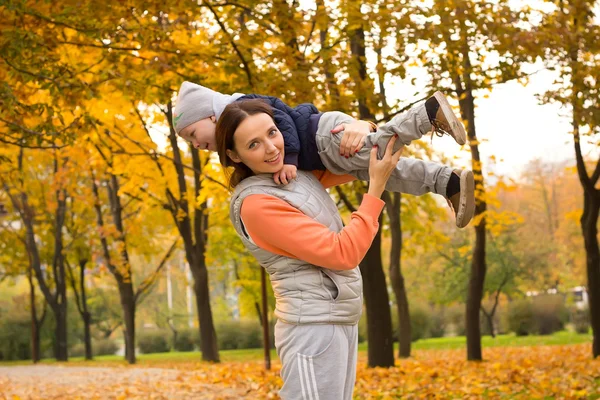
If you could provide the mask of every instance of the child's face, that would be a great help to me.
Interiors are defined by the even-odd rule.
[[[234,134],[233,141],[234,139],[235,150],[227,150],[227,153],[231,160],[237,163],[243,163],[256,174],[265,173],[274,173],[278,171],[283,167],[284,150],[284,142],[283,137],[275,125],[271,117],[266,114],[260,113],[248,117],[239,125]]]
[[[186,127],[179,132],[179,136],[190,143],[195,149],[217,151],[215,135],[216,117],[212,116],[196,122]]]

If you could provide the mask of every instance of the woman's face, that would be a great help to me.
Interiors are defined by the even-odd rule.
[[[263,113],[248,116],[239,126],[233,135],[235,150],[227,150],[227,154],[231,160],[237,163],[243,163],[256,174],[278,172],[283,167],[284,149],[284,141],[282,135],[275,125],[271,117]]]

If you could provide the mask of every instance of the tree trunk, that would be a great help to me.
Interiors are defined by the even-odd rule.
[[[482,360],[482,354],[480,324],[480,309],[483,296],[483,289],[486,271],[485,256],[485,220],[482,220],[480,224],[475,227],[476,235],[476,241],[472,260],[469,280],[466,310],[467,360]]]
[[[393,344],[393,336],[391,320],[391,313],[385,275],[383,269],[381,255],[381,225],[369,250],[360,265],[360,269],[363,280],[363,287],[367,317],[368,351],[368,367],[389,367],[394,365]],[[354,92],[358,102],[360,119],[375,119],[368,105],[368,96],[372,92],[373,85],[368,76],[366,66],[365,33],[360,20],[360,27],[349,32],[350,46],[357,72],[354,77],[356,87]],[[360,15],[360,5],[357,4],[359,13],[354,15]],[[359,24],[358,20],[351,22]]]
[[[263,320],[261,308],[258,302],[255,301],[255,307],[260,326],[262,327],[263,325]]]
[[[402,235],[400,213],[401,193],[393,193],[393,201],[388,192],[383,195],[386,202],[386,209],[390,222],[391,240],[390,261],[389,274],[397,305],[396,310],[398,317],[398,324],[399,358],[408,358],[411,354],[411,327],[409,305],[403,276],[401,270]]]
[[[482,360],[482,354],[480,324],[480,312],[483,295],[486,270],[485,250],[486,240],[486,221],[484,216],[475,227],[476,236],[471,265],[467,296],[466,313],[467,360]],[[487,205],[483,199],[484,189],[484,184],[475,128],[474,110],[475,110],[473,94],[471,88],[470,82],[467,77],[466,90],[457,91],[459,95],[462,118],[467,121],[467,130],[472,156],[472,169],[474,174],[476,189],[476,199],[475,218],[485,213]],[[456,88],[460,89],[462,85]]]
[[[485,200],[485,191],[481,160],[479,152],[475,126],[475,110],[473,92],[474,86],[470,75],[473,69],[470,59],[470,46],[467,28],[464,21],[468,19],[465,15],[466,11],[464,7],[460,6],[455,10],[459,15],[460,27],[460,56],[462,60],[461,71],[453,74],[452,78],[455,91],[459,101],[461,117],[466,123],[466,129],[472,157],[472,167],[475,183],[475,196],[476,204],[474,218],[478,223],[475,227],[475,244],[473,250],[467,297],[465,319],[467,342],[467,360],[482,360],[480,321],[480,312],[483,295],[486,270],[485,248],[486,240],[486,226],[485,213],[487,206]],[[447,44],[454,41],[447,35],[444,39]]]
[[[91,315],[88,310],[87,303],[87,295],[85,285],[85,266],[88,261],[80,258],[79,262],[80,270],[80,274],[79,281],[80,285],[81,305],[81,314],[84,325],[84,333],[85,355],[85,360],[92,360],[93,356],[92,350],[91,335]]]
[[[56,318],[56,327],[55,331],[56,337],[56,359],[59,361],[68,361],[67,317],[67,303],[66,288],[67,284],[66,279],[65,262],[63,252],[63,229],[65,222],[67,207],[67,192],[63,188],[55,192],[57,203],[55,215],[54,242],[53,273],[56,290],[54,309]],[[55,153],[54,160],[54,173],[58,175],[59,169],[59,163]]]
[[[55,323],[54,352],[55,356],[58,361],[68,361],[67,343],[66,294],[62,283],[55,284],[55,292],[52,293],[45,274],[42,268],[38,246],[35,240],[34,225],[33,221],[34,217],[33,211],[29,206],[26,193],[21,192],[22,219],[26,232],[26,246],[30,259],[30,266],[34,273],[41,291],[55,316]],[[56,274],[60,273],[60,269],[53,268],[55,275],[55,280],[60,281]],[[39,328],[42,323],[37,323],[36,328],[36,335],[39,335]],[[39,351],[39,336],[37,340],[38,352],[38,357],[40,356]],[[64,281],[64,267],[62,270],[62,278]],[[15,207],[19,206],[13,200]]]
[[[101,236],[100,240],[106,264],[109,270],[114,277],[118,285],[120,300],[123,312],[125,344],[125,358],[129,364],[135,364],[136,360],[135,349],[135,325],[136,297],[133,286],[131,272],[131,268],[126,243],[126,236],[123,221],[123,210],[119,193],[120,184],[116,175],[110,174],[110,180],[106,181],[106,186],[113,222],[119,234],[115,241],[119,243],[121,264],[127,267],[126,274],[122,273],[115,265],[112,260],[108,242],[106,236]],[[94,174],[92,172],[92,188],[96,200],[94,207],[96,211],[97,225],[100,229],[105,229],[104,219],[100,204],[100,197]],[[109,162],[108,166],[113,166]]]
[[[71,266],[67,260],[65,260],[70,281],[78,311],[82,319],[84,326],[85,359],[90,360],[93,358],[92,353],[90,328],[91,320],[91,316],[88,310],[87,303],[87,295],[85,285],[85,267],[87,263],[87,258],[81,256],[81,249],[78,249],[78,257],[79,275],[76,283],[76,281]]]
[[[367,90],[367,86],[373,86],[368,76],[366,66],[366,51],[364,42],[365,38],[364,29],[361,27],[350,33],[351,52],[352,52],[358,73],[358,76],[355,83],[356,85],[355,94],[358,101],[359,113],[361,119],[374,119],[374,116],[369,108],[368,103],[369,92]]]
[[[593,333],[593,339],[592,350],[594,359],[600,355],[600,251],[597,236],[597,225],[600,209],[600,197],[597,190],[592,187],[592,191],[584,190],[584,209],[580,222],[583,234],[586,253],[586,263],[588,287],[590,319]]]
[[[55,241],[53,266],[56,289],[56,302],[53,307],[55,311],[56,323],[55,331],[56,345],[56,357],[57,361],[68,361],[68,355],[67,307],[66,286],[66,278],[63,254],[63,248],[62,229],[64,225],[66,210],[66,194],[64,190],[62,195],[57,191],[57,204],[55,232]]]
[[[327,95],[327,102],[331,109],[342,111],[340,90],[336,81],[334,69],[330,62],[332,53],[328,39],[328,28],[330,24],[330,19],[323,0],[316,0],[317,12],[315,17],[319,31],[320,47],[319,53],[323,61],[324,62],[320,63],[325,80],[325,86]]]
[[[67,312],[66,303],[60,303],[53,309],[56,320],[55,331],[55,357],[57,361],[68,361],[67,326]]]
[[[33,280],[31,269],[28,269],[28,280],[30,287],[30,298],[31,320],[31,355],[33,363],[36,363],[40,361],[40,339],[39,326],[37,318],[36,302],[35,287]]]
[[[266,272],[264,268],[260,268],[261,270],[261,286],[262,308],[262,314],[261,323],[263,330],[263,345],[264,349],[265,369],[270,371],[271,367],[270,351],[269,336],[270,338],[269,326],[268,313],[266,281]]]
[[[490,332],[491,337],[494,338],[496,337],[495,332],[495,328],[493,320],[493,316],[488,319]]]
[[[410,317],[409,304],[404,283],[404,279],[400,271],[398,271],[400,277],[391,277],[392,284],[397,300],[397,309],[399,325],[399,333],[398,337],[399,343],[399,358],[407,358],[411,356],[411,350],[412,330]],[[393,273],[391,269],[389,273]]]
[[[217,339],[212,316],[212,311],[210,306],[208,280],[208,274],[205,266],[202,268],[195,267],[193,271],[194,281],[194,289],[198,314],[199,328],[200,332],[202,359],[205,361],[220,362],[217,343]]]
[[[123,317],[125,325],[125,358],[129,364],[135,364],[136,360],[135,349],[135,299],[133,287],[131,282],[119,282],[118,284],[122,309],[123,311]]]
[[[173,150],[173,165],[177,173],[178,197],[176,197],[168,188],[166,194],[169,201],[165,206],[169,210],[183,240],[185,253],[194,281],[194,290],[197,307],[201,344],[202,359],[206,361],[220,362],[210,302],[210,296],[208,280],[208,272],[206,267],[204,254],[207,242],[208,216],[206,209],[206,203],[198,204],[195,200],[200,194],[202,183],[201,175],[202,167],[198,150],[193,148],[191,149],[194,180],[194,195],[190,203],[188,199],[187,182],[182,160],[177,141],[177,137],[172,122],[172,104],[169,102],[165,115],[168,121],[171,121],[170,128],[169,141]],[[190,209],[190,205],[194,208],[193,221]]]
[[[573,86],[571,104],[573,112],[572,123],[574,138],[574,146],[578,176],[584,192],[584,202],[583,213],[580,220],[583,235],[586,254],[586,265],[589,301],[590,320],[593,333],[592,353],[594,358],[600,356],[600,253],[597,236],[597,226],[600,209],[600,192],[596,187],[600,174],[600,159],[591,177],[588,174],[584,157],[581,148],[579,127],[582,120],[583,104],[579,97],[579,93],[587,87],[582,80],[582,75],[580,71],[579,48],[573,47],[570,52]]]
[[[172,342],[173,344],[177,343],[178,336],[178,332],[171,319],[168,320],[168,325],[172,332],[173,336]]]
[[[84,325],[84,333],[85,355],[85,360],[92,360],[93,358],[92,350],[91,335],[91,328],[90,330],[91,322],[91,316],[89,312],[85,312],[82,316],[83,321]]]
[[[371,246],[362,262],[360,264],[360,269],[363,280],[364,295],[366,308],[367,322],[368,348],[368,367],[389,367],[394,366],[393,345],[393,338],[390,308],[385,276],[382,265],[381,252],[381,229],[379,229]]]
[[[305,54],[300,50],[300,40],[306,40],[299,38],[300,32],[296,32],[294,2],[291,3],[285,0],[276,0],[271,3],[270,17],[277,25],[281,34],[281,39],[286,47],[287,55],[282,58],[291,73],[292,72],[295,80],[302,82],[308,82],[311,69],[314,65],[306,60]],[[314,93],[311,85],[294,85],[294,98],[296,103],[302,103],[314,100]]]
[[[201,329],[201,343],[202,355],[204,361],[220,362],[217,339],[210,302],[210,293],[208,272],[206,267],[205,256],[206,245],[208,240],[208,215],[206,202],[205,202],[194,207],[193,223],[195,260],[193,274],[195,281],[196,297],[200,331]],[[194,169],[194,198],[199,198],[202,186],[202,181],[200,173],[202,166],[198,149],[192,148],[192,165]]]
[[[495,313],[494,312],[488,313],[482,308],[481,310],[482,312],[486,318],[486,322],[488,325],[490,332],[491,337],[494,338],[495,338],[495,329],[493,319]]]
[[[33,363],[37,363],[41,360],[40,345],[40,334],[41,324],[35,323],[35,327],[32,333],[32,359]]]
[[[19,181],[18,195],[13,195],[7,184],[3,180],[3,185],[14,207],[18,210],[25,229],[25,244],[29,260],[30,267],[34,274],[44,298],[51,308],[55,316],[56,326],[55,331],[57,335],[54,339],[55,343],[54,350],[55,355],[60,362],[68,360],[67,347],[66,326],[57,326],[66,323],[66,294],[64,282],[64,266],[62,262],[62,227],[64,223],[64,216],[66,211],[65,196],[59,196],[57,191],[57,205],[54,229],[55,237],[54,260],[52,267],[53,276],[47,271],[42,270],[41,259],[35,232],[35,211],[28,201],[28,195],[24,190],[23,167],[24,149],[20,148],[18,159],[18,168],[21,174]],[[36,330],[38,336],[41,323],[37,323]],[[55,157],[55,174],[58,167]],[[39,356],[39,339],[37,339],[38,347],[38,358]],[[52,279],[55,285],[49,285]],[[60,316],[61,311],[65,316]]]

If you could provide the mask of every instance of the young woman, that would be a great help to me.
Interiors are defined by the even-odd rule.
[[[282,168],[284,157],[284,141],[273,120],[271,108],[260,100],[248,100],[231,103],[225,109],[216,127],[216,143],[221,165],[234,168],[229,185],[234,188],[230,208],[230,217],[243,243],[269,274],[276,300],[275,345],[282,363],[281,375],[284,383],[279,395],[284,399],[351,399],[355,380],[357,352],[358,323],[362,310],[362,283],[358,264],[366,254],[378,229],[378,219],[384,205],[380,197],[392,172],[398,163],[402,149],[392,154],[397,135],[391,138],[384,152],[376,147],[371,150],[369,171],[371,184],[358,210],[352,214],[350,222],[344,227],[338,209],[325,188],[353,180],[352,176],[336,176],[327,171],[299,172],[296,179],[284,186],[276,185],[271,176]]]

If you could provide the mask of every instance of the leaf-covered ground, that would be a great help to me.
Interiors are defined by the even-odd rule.
[[[86,367],[54,364],[52,365],[0,367],[0,399],[18,400],[23,399],[186,399],[238,399],[244,397],[244,393],[237,389],[223,385],[204,382],[199,373],[174,369],[138,367]]]
[[[355,391],[355,399],[438,398],[495,398],[528,399],[540,398],[591,399],[600,398],[600,360],[592,360],[590,344],[523,347],[501,347],[484,349],[484,362],[474,363],[464,361],[465,350],[436,350],[416,351],[413,358],[408,360],[397,360],[394,369],[366,368],[365,354],[360,354]],[[230,362],[214,365],[203,363],[166,361],[159,364],[115,367],[113,363],[100,367],[54,365],[2,367],[0,371],[0,399],[75,399],[79,398],[154,399],[179,398],[219,399],[248,398],[252,399],[277,398],[277,391],[281,383],[279,376],[280,363],[274,362],[272,371],[265,371],[262,362]]]

